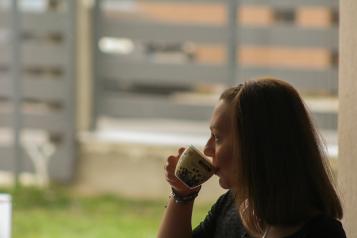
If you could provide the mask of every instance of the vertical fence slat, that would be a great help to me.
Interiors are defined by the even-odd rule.
[[[14,145],[13,147],[14,151],[14,156],[15,164],[14,168],[15,184],[18,185],[19,181],[19,176],[22,170],[22,164],[23,164],[21,151],[20,136],[22,125],[21,110],[21,106],[22,90],[21,83],[22,79],[21,74],[21,54],[19,44],[20,46],[20,24],[21,20],[18,7],[18,0],[13,0],[11,6],[11,37],[12,47],[11,74],[13,90],[12,91],[13,114],[13,118],[14,124],[13,123]]]

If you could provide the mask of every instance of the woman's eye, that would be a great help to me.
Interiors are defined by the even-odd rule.
[[[211,133],[211,137],[213,138],[216,143],[220,142],[220,137],[216,135],[213,133]]]
[[[215,142],[219,142],[220,141],[220,137],[216,136],[218,135],[213,135],[213,137],[215,141]]]

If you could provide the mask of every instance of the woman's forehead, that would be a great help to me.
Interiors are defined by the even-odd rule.
[[[216,105],[213,111],[211,119],[210,127],[211,129],[224,130],[230,127],[232,118],[232,109],[230,105],[222,100],[220,100]]]

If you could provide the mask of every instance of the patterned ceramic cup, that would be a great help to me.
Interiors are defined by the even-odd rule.
[[[186,185],[191,188],[197,187],[202,184],[210,178],[214,173],[214,168],[210,161],[196,148],[191,145],[181,154],[180,158],[176,167],[175,173],[176,177],[182,181]]]

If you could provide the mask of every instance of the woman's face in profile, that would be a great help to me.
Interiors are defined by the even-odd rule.
[[[205,155],[211,157],[213,164],[217,169],[216,174],[219,178],[219,182],[221,187],[225,189],[230,189],[234,184],[235,178],[233,170],[235,170],[233,162],[233,132],[231,127],[232,123],[233,115],[231,106],[223,100],[220,100],[215,107],[211,118],[210,125],[211,135],[209,139],[206,144],[204,151]]]

